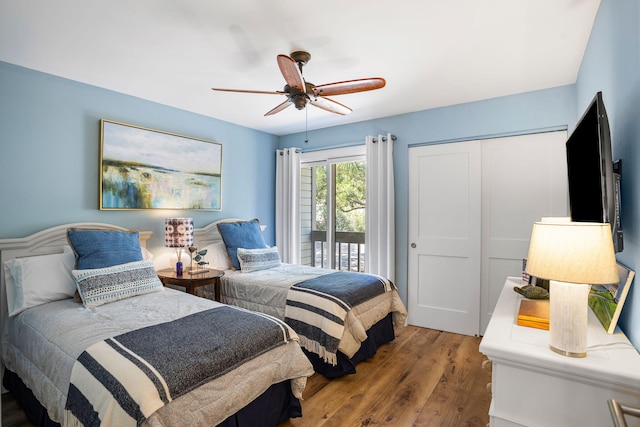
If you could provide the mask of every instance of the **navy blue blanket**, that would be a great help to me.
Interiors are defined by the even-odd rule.
[[[379,276],[361,273],[339,271],[298,283],[291,287],[288,293],[285,309],[285,320],[296,332],[300,338],[300,345],[309,351],[317,354],[328,363],[336,366],[338,349],[344,330],[345,320],[349,311],[355,306],[394,289],[394,285],[390,281]]]
[[[67,400],[65,415],[65,424],[88,426],[105,422],[118,426],[138,424],[162,406],[185,393],[234,369],[246,361],[291,340],[290,329],[282,322],[267,315],[257,315],[241,309],[225,306],[193,314],[174,321],[140,329],[94,344],[81,354],[74,365]]]

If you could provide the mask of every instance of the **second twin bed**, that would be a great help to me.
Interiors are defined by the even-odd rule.
[[[386,278],[370,274],[330,270],[309,266],[281,263],[276,247],[269,247],[265,244],[258,219],[248,221],[240,220],[220,220],[194,232],[195,243],[200,250],[206,248],[210,267],[224,271],[220,286],[220,302],[271,315],[286,322],[299,334],[301,346],[311,361],[316,371],[328,377],[337,377],[356,372],[356,364],[375,355],[377,348],[395,338],[394,326],[403,326],[407,313],[394,284]],[[213,298],[214,292],[205,290],[203,295]]]

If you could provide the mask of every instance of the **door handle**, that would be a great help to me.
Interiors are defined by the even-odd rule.
[[[417,247],[416,243],[411,243],[411,248],[416,248]]]

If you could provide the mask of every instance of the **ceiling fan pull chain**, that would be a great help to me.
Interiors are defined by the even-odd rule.
[[[308,109],[305,108],[305,144],[308,144]]]

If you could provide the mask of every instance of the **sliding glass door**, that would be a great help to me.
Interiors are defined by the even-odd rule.
[[[366,176],[366,164],[363,155],[335,156],[335,149],[324,158],[317,153],[301,163],[301,258],[303,264],[332,269],[351,271],[364,271],[365,236]],[[353,155],[353,149],[348,152]]]

